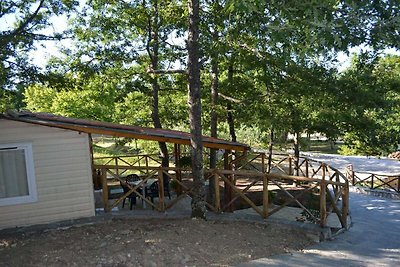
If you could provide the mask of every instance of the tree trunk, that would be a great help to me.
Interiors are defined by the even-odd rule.
[[[308,131],[307,133],[307,150],[310,151],[311,147],[311,135]]]
[[[332,138],[327,139],[329,140],[330,145],[330,149],[332,152],[335,148],[335,140]]]
[[[212,73],[211,96],[211,118],[210,123],[211,133],[210,131],[211,137],[218,138],[217,131],[218,119],[216,110],[218,98],[219,73],[218,60],[213,58],[212,63],[211,71]],[[210,156],[210,168],[215,168],[216,166],[216,149],[211,149]]]
[[[153,122],[154,127],[157,128],[162,128],[161,122],[159,116],[159,102],[158,98],[159,86],[158,80],[156,77],[152,79],[153,94],[152,103],[152,111],[151,115]],[[158,142],[162,159],[162,167],[169,167],[169,159],[168,150],[165,142]]]
[[[218,118],[216,109],[218,98],[219,73],[218,59],[213,58],[211,64],[212,64],[211,69],[212,80],[211,89],[211,118],[210,123],[211,133],[211,137],[218,138],[217,132]],[[215,198],[215,189],[214,187],[215,179],[212,175],[209,180],[208,193],[209,191],[209,198],[208,198],[211,203],[215,203],[216,199]],[[215,169],[217,161],[217,149],[210,149],[210,169]]]
[[[234,142],[236,142],[236,136],[234,123],[234,119],[232,113],[232,104],[231,104],[228,99],[227,108],[227,122],[229,127],[229,131],[231,136],[231,140]],[[233,61],[231,58],[231,62],[228,68],[228,83],[230,88],[232,88],[233,84],[233,76],[234,70],[233,65]]]
[[[159,20],[158,22],[159,14],[159,9],[158,4],[159,3],[155,2],[153,7],[154,11],[153,17],[148,16],[148,29],[147,50],[151,63],[151,67],[156,70],[158,69],[159,61]],[[159,92],[160,88],[157,75],[153,75],[151,79],[152,89],[152,111],[151,115],[154,127],[157,128],[162,128],[162,126],[159,115]],[[160,153],[162,160],[162,167],[169,167],[169,159],[168,150],[165,142],[159,142]]]
[[[201,114],[201,98],[200,75],[199,52],[199,0],[189,0],[188,5],[189,23],[187,49],[188,49],[188,91],[189,96],[188,100],[189,104],[189,112],[191,139],[191,154],[192,160],[193,184],[193,196],[191,205],[192,209],[191,217],[205,219],[206,206],[205,205],[205,185],[202,152],[202,137]]]

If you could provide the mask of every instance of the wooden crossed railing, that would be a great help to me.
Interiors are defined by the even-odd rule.
[[[150,167],[161,167],[161,160],[157,154],[148,154],[146,155],[130,155],[116,156],[98,157],[94,158],[94,164],[101,165],[111,165],[124,167],[128,166],[135,167],[141,167],[133,169],[141,173],[148,173]],[[116,174],[122,175],[128,171],[128,169],[124,169],[116,168]]]
[[[349,191],[348,182],[338,182],[330,180],[293,176],[270,173],[262,173],[255,171],[244,171],[212,170],[208,173],[213,175],[216,184],[225,183],[225,187],[229,187],[235,192],[235,197],[223,206],[219,203],[215,203],[215,210],[222,211],[234,201],[238,198],[242,198],[248,205],[264,218],[267,218],[280,210],[286,206],[294,202],[317,223],[324,227],[326,226],[328,215],[334,212],[337,216],[343,228],[347,226],[347,218],[349,206]],[[316,217],[313,212],[299,201],[299,198],[312,191],[319,191],[319,200],[320,206],[319,210],[320,218]],[[274,189],[270,187],[278,188],[287,195],[288,199],[285,202],[270,210],[270,203],[269,192]],[[246,194],[253,186],[259,186],[262,190],[262,206],[257,206]],[[289,181],[300,184],[303,190],[301,193],[295,196],[285,186]],[[252,178],[248,179],[248,183],[240,188],[235,182],[242,177]],[[215,184],[216,199],[218,199],[218,191],[220,187]],[[339,198],[342,202],[342,206],[339,208]],[[231,179],[233,175],[236,179]]]
[[[303,157],[296,159],[293,155],[273,154],[269,165],[268,155],[264,153],[252,153],[250,154],[244,154],[230,162],[230,169],[243,170],[253,170],[262,172],[273,173],[284,175],[303,176],[301,177],[316,178],[329,177],[329,180],[333,181],[334,180],[338,182],[347,180],[348,178],[335,168],[325,163]]]
[[[103,195],[104,210],[108,211],[117,206],[128,196],[132,193],[135,193],[137,197],[154,209],[162,212],[172,207],[179,201],[186,196],[194,197],[193,183],[190,183],[190,179],[183,177],[182,172],[189,172],[192,170],[185,168],[177,168],[171,167],[167,168],[159,167],[148,167],[109,165],[94,165],[94,168],[99,171]],[[145,195],[144,190],[139,190],[152,178],[156,178],[159,186],[159,200],[157,204],[151,202]],[[129,191],[121,195],[110,204],[109,201],[109,187],[117,182],[123,182],[129,189]],[[176,197],[167,202],[165,199],[164,184],[164,178],[168,176],[169,182],[174,181],[176,185]],[[141,182],[135,186],[125,183],[124,176],[120,175],[129,172],[133,172],[136,171],[140,171],[146,175],[141,176]],[[217,209],[211,203],[205,203],[210,210],[217,211]],[[183,181],[184,178],[187,182]]]
[[[367,187],[371,189],[381,189],[388,190],[394,192],[400,193],[400,174],[385,175],[372,173],[368,172],[356,172],[350,167],[346,167],[346,174],[347,178],[353,186],[360,186]]]
[[[262,160],[262,156],[254,156],[245,164],[239,164],[238,158],[235,163],[240,170],[225,170],[215,169],[205,171],[205,178],[215,195],[206,202],[208,208],[217,213],[229,210],[237,199],[241,199],[261,216],[267,218],[292,203],[296,203],[313,221],[325,228],[329,214],[336,214],[342,226],[347,228],[347,218],[349,206],[348,197],[349,191],[348,180],[340,181],[340,176],[336,173],[330,174],[326,164],[315,168],[303,161],[299,166],[299,171],[304,169],[300,166],[310,166],[309,173],[312,177],[306,177],[259,171],[256,161]],[[103,191],[103,199],[105,211],[109,211],[118,205],[122,200],[133,192],[148,205],[156,210],[162,212],[170,208],[186,196],[194,197],[195,193],[191,176],[190,169],[178,168],[146,167],[148,166],[95,165],[94,168],[100,172]],[[139,172],[144,174],[140,183],[134,186],[126,185],[131,189],[110,204],[108,194],[109,180],[125,182],[122,174],[130,172]],[[153,203],[144,195],[143,190],[137,190],[151,178],[158,178],[159,188],[159,203]],[[301,197],[310,192],[317,192],[319,197],[319,216],[316,215],[300,201]],[[165,176],[176,183],[176,195],[170,200],[166,200],[163,189]],[[281,190],[287,197],[284,203],[272,208],[270,201],[270,191]],[[250,199],[247,193],[253,190],[262,191],[262,206]],[[301,194],[296,195],[292,194],[287,185],[293,183],[302,188]],[[255,170],[247,170],[242,167],[253,163]],[[281,160],[279,164],[273,166],[283,169]],[[183,172],[190,173],[185,178],[181,177]],[[323,175],[317,175],[320,171]]]

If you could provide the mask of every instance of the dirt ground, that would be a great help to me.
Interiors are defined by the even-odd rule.
[[[265,224],[249,222],[231,221],[208,221],[185,219],[149,219],[115,218],[111,220],[75,226],[33,231],[0,232],[0,266],[7,266],[231,266],[254,259],[302,249],[314,243],[300,230],[275,224]]]

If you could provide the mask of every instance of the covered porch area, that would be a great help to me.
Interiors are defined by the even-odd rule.
[[[191,160],[188,150],[189,139],[184,141],[174,142],[168,141],[173,144],[173,151],[169,152],[169,167],[162,167],[162,160],[159,155],[149,155],[145,154],[104,157],[93,157],[93,173],[94,187],[101,191],[101,201],[105,212],[127,210],[134,212],[145,209],[163,212],[186,204],[186,209],[190,208],[190,199],[194,196],[192,171],[190,162]],[[232,199],[234,195],[232,188],[227,186],[225,182],[214,179],[216,174],[205,167],[206,206],[209,211],[218,213],[222,211],[223,203],[230,203],[229,212],[234,210]],[[209,161],[209,149],[216,149],[219,155],[218,170],[232,170],[232,159],[237,155],[248,154],[249,146],[227,141],[222,146],[214,141],[223,141],[216,139],[204,144],[204,162]],[[230,176],[229,181],[234,185],[234,177]],[[134,201],[132,206],[125,203]]]
[[[296,158],[290,155],[270,155],[263,152],[251,152],[249,145],[203,136],[204,160],[207,162],[209,149],[218,150],[219,161],[215,169],[204,169],[207,192],[206,203],[208,210],[217,214],[224,212],[233,212],[237,210],[249,209],[256,215],[265,219],[288,208],[295,208],[299,214],[295,219],[299,221],[307,221],[325,228],[329,223],[329,219],[334,217],[339,224],[339,228],[347,228],[348,224],[347,218],[349,207],[349,182],[341,172],[321,162],[312,161],[306,158]],[[190,157],[184,153],[184,146],[190,146],[190,134],[184,132],[78,119],[40,113],[27,113],[12,117],[9,119],[65,129],[87,134],[89,140],[91,155],[91,166],[94,188],[101,190],[102,208],[107,213],[128,200],[134,200],[138,207],[163,213],[171,209],[184,200],[188,200],[194,196],[192,173],[190,167]],[[95,158],[93,154],[92,135],[101,135],[170,143],[174,149],[170,152],[169,167],[161,166],[161,161],[158,155],[125,155],[102,158]],[[123,209],[130,212],[130,206]],[[138,209],[132,209],[133,214]]]

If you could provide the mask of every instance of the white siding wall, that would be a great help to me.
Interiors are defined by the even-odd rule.
[[[92,180],[91,175],[90,155],[88,139],[88,135],[83,133],[37,125],[0,119],[0,144],[24,142],[32,142],[38,201],[34,203],[4,206],[0,206],[0,229],[12,227],[45,223],[77,218],[84,217],[94,216],[95,213]]]

